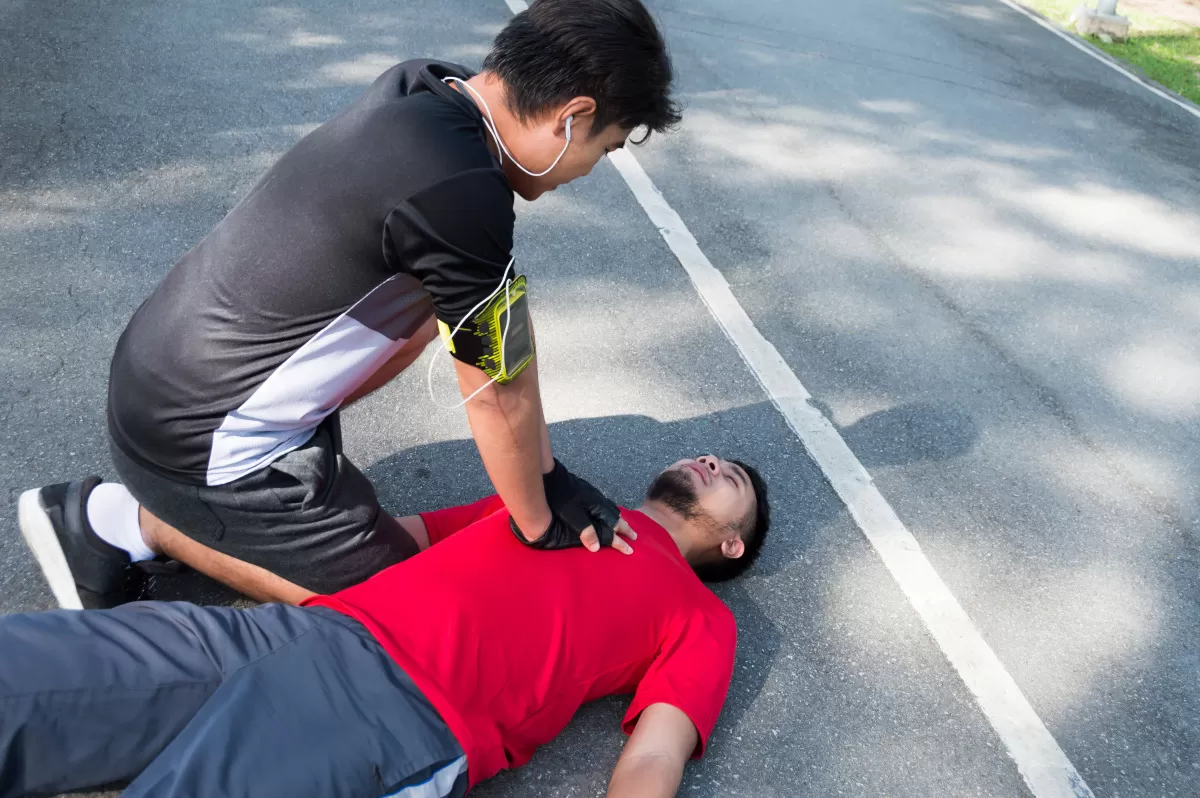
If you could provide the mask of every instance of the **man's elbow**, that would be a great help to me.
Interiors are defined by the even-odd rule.
[[[607,793],[608,798],[669,798],[676,795],[683,773],[684,763],[671,753],[647,751],[634,756],[622,757],[614,771]]]

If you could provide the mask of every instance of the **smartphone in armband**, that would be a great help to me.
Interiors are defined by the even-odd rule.
[[[451,337],[451,330],[443,321],[438,323],[444,345],[456,359],[476,366],[499,384],[507,384],[516,378],[533,360],[535,352],[529,316],[525,276],[519,276],[504,289],[498,293]]]

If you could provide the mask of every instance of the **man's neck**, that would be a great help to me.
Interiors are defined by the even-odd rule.
[[[503,82],[491,72],[480,72],[466,81],[474,92],[462,90],[476,105],[481,113],[486,117],[490,114],[491,121],[501,138],[515,134],[514,126],[518,123],[507,110],[505,90]],[[488,135],[487,143],[494,156],[499,157],[499,147],[492,137]],[[478,100],[480,96],[486,103],[486,107]],[[456,90],[461,88],[455,85]]]
[[[664,504],[647,499],[637,510],[646,515],[665,529],[675,543],[684,559],[691,563],[693,558],[696,554],[690,532],[690,522],[680,514]]]

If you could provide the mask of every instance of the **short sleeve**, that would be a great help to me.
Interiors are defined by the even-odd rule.
[[[626,735],[632,732],[641,713],[654,703],[670,704],[686,714],[698,730],[699,743],[692,757],[697,759],[703,754],[724,702],[732,675],[736,649],[736,625],[732,613],[717,601],[718,607],[698,610],[672,630],[638,686],[621,726]]]
[[[492,293],[502,278],[511,256],[514,224],[513,193],[502,173],[495,168],[479,168],[462,172],[421,191],[394,208],[385,221],[384,251],[389,264],[397,271],[415,276],[432,299],[437,318],[453,327],[476,305]]]
[[[419,514],[425,524],[431,546],[460,531],[468,526],[505,508],[503,502],[497,494],[472,503]]]

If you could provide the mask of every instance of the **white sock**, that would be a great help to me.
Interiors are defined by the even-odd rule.
[[[146,544],[141,533],[139,521],[139,504],[124,486],[116,483],[102,483],[94,488],[89,496],[86,509],[88,522],[99,537],[111,545],[127,552],[134,563],[154,558],[155,554]]]

